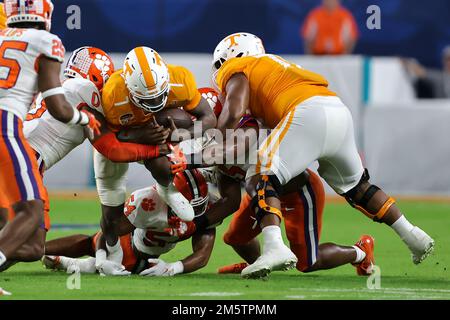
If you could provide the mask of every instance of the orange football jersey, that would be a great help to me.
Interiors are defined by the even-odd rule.
[[[147,113],[142,109],[134,105],[129,98],[129,93],[122,75],[122,70],[117,70],[110,78],[104,87],[102,93],[102,100],[104,115],[112,130],[122,127],[138,127],[144,125],[150,121],[153,117],[153,113]],[[180,66],[168,65],[170,80],[170,90],[166,107],[183,107],[186,111],[193,110],[199,103],[202,95],[198,92],[194,76],[188,69]]]
[[[262,55],[260,56],[233,58],[225,62],[219,70],[216,79],[218,86],[222,93],[226,93],[226,86],[228,81],[235,73],[244,73],[249,81],[250,91],[249,108],[252,116],[261,120],[267,126],[274,128],[295,106],[313,96],[336,96],[336,94],[328,89],[328,82],[324,77],[306,70],[275,55]]]

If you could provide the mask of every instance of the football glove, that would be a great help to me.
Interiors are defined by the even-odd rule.
[[[161,276],[165,277],[169,276],[173,276],[177,274],[183,273],[184,269],[183,263],[180,261],[178,261],[174,263],[168,263],[160,259],[148,259],[148,261],[152,266],[149,268],[145,270],[140,273],[141,276]]]

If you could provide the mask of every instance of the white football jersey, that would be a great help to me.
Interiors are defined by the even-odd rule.
[[[30,108],[38,91],[38,60],[40,56],[45,56],[55,60],[61,63],[64,61],[65,50],[60,39],[56,36],[44,30],[7,28],[0,32],[0,109],[13,113],[23,120]]]
[[[180,239],[165,232],[165,229],[171,227],[168,222],[169,216],[169,209],[166,203],[161,199],[156,190],[156,186],[151,187],[138,190],[132,193],[125,205],[125,214],[130,222],[136,227],[133,236],[133,244],[138,251],[151,255],[158,256],[169,251],[174,248],[176,244]],[[189,224],[194,222],[185,222]]]
[[[82,126],[71,126],[63,123],[52,117],[46,107],[40,94],[36,100],[36,105],[27,116],[27,121],[24,122],[24,134],[32,148],[39,153],[44,164],[44,169],[47,170],[66,156],[71,151],[85,140],[85,134]],[[66,99],[73,108],[78,108],[83,106],[87,106],[96,110],[101,110],[101,105],[100,94],[97,88],[91,81],[81,78],[67,79],[62,85]]]

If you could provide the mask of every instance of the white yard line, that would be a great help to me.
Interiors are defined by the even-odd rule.
[[[194,296],[205,297],[209,296],[216,297],[237,296],[239,296],[243,295],[243,293],[237,292],[192,292],[194,293],[179,294],[176,296]]]
[[[419,293],[446,293],[450,294],[450,290],[448,289],[419,288],[392,288],[370,289],[360,289],[356,288],[352,289],[343,289],[321,288],[291,288],[288,290],[295,291],[300,291],[323,292],[338,292],[361,293],[383,293],[404,294],[411,295]]]

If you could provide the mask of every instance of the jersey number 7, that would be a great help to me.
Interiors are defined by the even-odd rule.
[[[0,47],[0,67],[7,68],[8,70],[8,74],[6,78],[0,80],[0,88],[5,89],[9,89],[15,86],[21,69],[19,62],[17,60],[5,57],[6,50],[15,50],[25,52],[28,46],[28,43],[19,41],[3,41]]]

